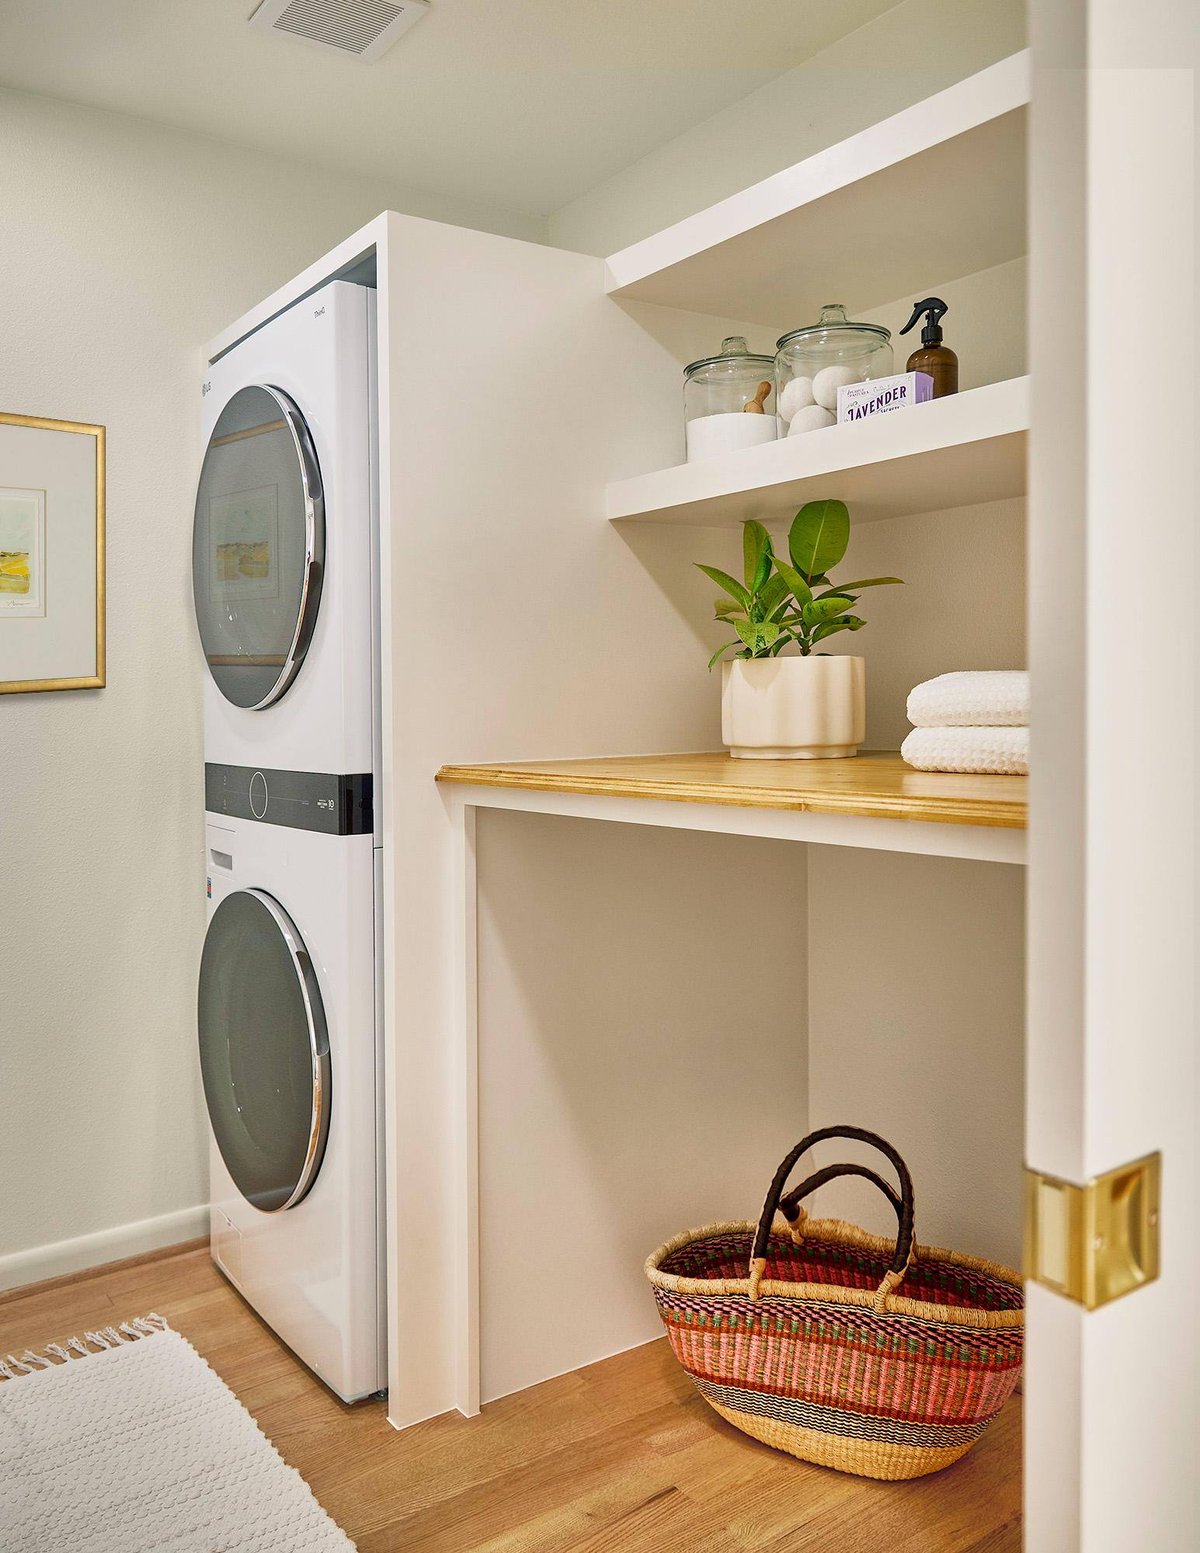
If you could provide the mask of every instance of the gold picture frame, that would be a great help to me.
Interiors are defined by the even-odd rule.
[[[0,412],[0,694],[104,688],[106,681],[105,511],[106,503],[105,426],[95,424]],[[76,650],[60,646],[62,629],[73,619],[79,642],[79,672],[10,675],[11,668],[31,667],[31,658],[52,658],[56,669],[74,670],[76,664],[58,661]],[[47,432],[94,439],[94,452],[73,447],[65,461],[56,461],[52,445],[33,438],[4,440],[6,431]],[[85,464],[94,475],[94,512],[89,512],[89,498],[66,483],[62,465],[70,463],[78,486]],[[94,632],[85,628],[85,605],[91,600],[90,573],[94,554]],[[33,536],[10,542],[26,546],[23,550],[7,549],[4,530],[6,515],[14,531]],[[56,565],[69,572],[73,562],[80,573],[66,588],[56,585]],[[88,532],[89,516],[94,518],[94,535]]]

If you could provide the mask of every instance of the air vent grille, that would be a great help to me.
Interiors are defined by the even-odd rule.
[[[327,50],[366,61],[377,59],[404,32],[417,22],[429,10],[426,0],[325,0],[264,0],[251,18],[251,26],[284,33]]]

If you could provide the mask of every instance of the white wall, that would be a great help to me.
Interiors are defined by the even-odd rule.
[[[642,1262],[656,1246],[689,1225],[755,1218],[778,1161],[803,1134],[808,1119],[805,984],[806,847],[794,843],[487,811],[479,819],[481,1362],[484,1401],[662,1334]]]
[[[612,253],[949,86],[1026,46],[1024,0],[904,0],[898,5],[636,163],[555,213],[549,221],[550,240],[560,246],[597,254]],[[939,220],[938,190],[930,190],[931,220]]]
[[[898,1148],[914,1174],[918,1242],[968,1251],[1019,1267],[1021,1254],[1024,1073],[1024,867],[991,863],[816,846],[809,848],[809,1092],[813,1127],[848,1122],[875,1130]],[[838,1181],[818,1195],[819,1211],[853,1218],[880,1233],[895,1233],[895,1217],[871,1187]],[[870,1149],[827,1143],[821,1147],[821,1162],[840,1157],[872,1162]]]
[[[202,1232],[204,1125],[194,1044],[194,978],[203,926],[201,684],[204,669],[191,626],[189,559],[192,489],[197,470],[201,342],[387,205],[522,231],[522,223],[288,163],[146,123],[5,91],[0,94],[0,409],[101,423],[108,427],[108,687],[103,690],[0,698],[0,832],[4,864],[0,887],[0,1283],[18,1283]]]
[[[830,640],[829,651],[862,654],[867,664],[867,748],[897,749],[911,728],[904,711],[908,692],[921,681],[952,670],[1025,667],[1025,502],[1018,498],[966,508],[909,516],[860,526],[853,532],[842,575],[857,577],[899,575],[905,585],[868,590],[859,601],[868,627]]]

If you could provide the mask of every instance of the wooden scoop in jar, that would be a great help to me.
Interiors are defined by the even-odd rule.
[[[746,402],[743,407],[743,412],[765,414],[765,401],[772,391],[772,384],[764,379],[758,386],[755,396]]]

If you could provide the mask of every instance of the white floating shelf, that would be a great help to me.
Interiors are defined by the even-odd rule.
[[[1030,56],[1025,50],[608,258],[607,289],[611,295],[783,328],[812,321],[823,303],[842,301],[855,314],[1022,256],[1026,251],[1025,111],[1030,97]]]
[[[806,500],[830,497],[846,501],[856,522],[875,521],[910,513],[950,509],[1021,495],[1026,491],[1026,434],[1029,424],[1029,378],[1021,377],[853,423],[832,427],[608,484],[605,515],[612,521],[639,520],[714,526],[755,518],[769,525],[785,523]]]

